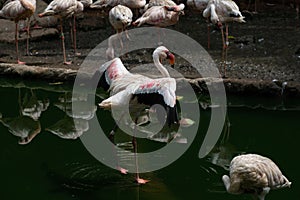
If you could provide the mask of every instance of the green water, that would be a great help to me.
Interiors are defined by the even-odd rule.
[[[133,174],[124,175],[100,163],[88,152],[79,139],[66,139],[52,133],[47,129],[63,119],[67,119],[62,124],[68,125],[67,115],[63,107],[59,107],[59,101],[67,97],[70,93],[72,88],[68,86],[44,83],[44,84],[30,82],[24,83],[20,81],[8,82],[2,80],[0,88],[1,95],[0,104],[0,110],[2,117],[0,127],[0,166],[1,180],[0,199],[127,199],[205,199],[209,200],[252,199],[251,195],[233,195],[227,194],[221,180],[222,175],[229,173],[225,169],[232,156],[242,153],[258,153],[272,158],[279,166],[292,183],[293,187],[269,192],[266,199],[299,199],[300,193],[300,173],[297,163],[299,156],[300,104],[298,100],[279,98],[246,98],[228,97],[229,105],[228,109],[227,124],[219,141],[213,151],[206,158],[198,159],[198,153],[208,126],[210,117],[210,109],[201,109],[201,116],[198,133],[192,144],[180,158],[170,165],[160,170],[143,174],[140,176],[151,180],[148,184],[139,186],[135,183]],[[23,122],[24,127],[36,128],[39,133],[26,145],[17,144],[20,138],[12,134],[7,126],[13,124],[10,128],[20,127]],[[103,129],[108,130],[114,125],[109,112],[98,109],[90,118],[101,116],[104,125]],[[35,120],[28,119],[19,111],[34,104],[39,105],[43,111],[35,113]],[[154,141],[138,139],[139,150],[161,148],[164,144]],[[130,141],[130,137],[126,137],[121,134],[115,140],[126,140]],[[83,128],[82,134],[90,134],[88,128]],[[96,102],[101,101],[98,96]],[[86,119],[87,123],[91,119]],[[74,132],[73,137],[77,137]]]

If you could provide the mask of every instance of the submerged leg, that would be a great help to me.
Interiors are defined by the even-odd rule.
[[[137,143],[136,139],[135,135],[136,137],[136,133],[137,119],[139,118],[136,118],[133,133],[132,141],[134,152],[135,163],[136,169],[136,178],[135,178],[137,183],[140,184],[145,184],[151,180],[142,179],[140,178],[139,173],[138,163],[137,148]]]
[[[118,126],[118,122],[117,124],[116,122],[114,127],[109,134],[109,136],[108,136],[110,141],[111,141],[113,145],[113,149],[114,153],[116,156],[116,164],[117,168],[116,166],[117,170],[118,170],[123,174],[127,174],[128,172],[128,170],[123,168],[119,166],[119,161],[115,147],[115,143],[114,138],[116,132],[119,127]],[[123,117],[123,113],[118,121],[120,122],[122,119]]]
[[[109,137],[109,139],[113,144],[113,150],[115,155],[117,155],[117,153],[115,147],[115,143],[114,139],[115,133],[116,132],[118,128],[117,124],[116,123],[114,127],[111,131],[108,137]],[[127,174],[128,172],[128,170],[123,168],[119,166],[119,162],[117,157],[116,160],[117,160],[116,162],[117,170],[121,172],[123,174]]]

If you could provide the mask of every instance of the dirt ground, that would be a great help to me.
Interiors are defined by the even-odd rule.
[[[256,14],[245,12],[246,19],[246,23],[242,24],[233,23],[229,25],[230,44],[228,51],[228,59],[227,76],[232,79],[266,80],[271,80],[276,79],[283,81],[300,83],[300,20],[296,18],[296,13],[295,9],[287,5],[276,4],[274,5],[266,5],[264,4]],[[62,68],[77,69],[90,51],[90,50],[114,33],[106,17],[96,13],[95,11],[87,11],[85,15],[77,20],[77,47],[82,56],[74,56],[70,36],[70,31],[68,22],[65,23],[65,37],[68,60],[72,61],[72,64],[67,66],[62,64],[62,57],[60,36],[58,32],[56,22],[53,23],[51,28],[47,28],[32,30],[32,36],[30,40],[30,56],[25,56],[25,44],[26,32],[20,33],[20,41],[19,46],[21,58],[28,65],[55,68]],[[207,25],[201,14],[187,9],[184,16],[181,16],[179,23],[169,28],[178,31],[187,35],[199,42],[203,47],[207,48]],[[14,23],[7,20],[0,20],[0,63],[15,63],[14,27]],[[221,59],[222,42],[220,30],[217,28],[211,28],[211,48],[207,50],[217,64]],[[181,63],[180,60],[176,63],[177,69],[188,77],[193,79],[196,76],[191,68]],[[139,60],[147,59],[151,60],[151,51],[148,55],[137,54],[138,59],[135,58],[131,61],[126,60],[129,64]],[[133,57],[125,57],[122,59],[132,59]]]

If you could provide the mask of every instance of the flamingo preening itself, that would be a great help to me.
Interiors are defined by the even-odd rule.
[[[221,30],[223,46],[222,56],[224,67],[224,77],[226,77],[227,52],[229,43],[228,38],[228,23],[231,22],[241,22],[239,23],[245,22],[244,18],[239,10],[239,8],[234,1],[230,0],[209,0],[209,1],[206,8],[203,12],[203,17],[210,19],[212,23],[217,25]],[[223,23],[225,23],[226,32],[225,33],[225,37],[224,34],[223,27]]]
[[[125,67],[120,59],[121,58],[115,58],[101,66],[94,76],[95,77],[99,77],[99,73],[101,76],[100,81],[100,85],[111,92],[111,96],[100,103],[99,106],[103,108],[125,107],[129,101],[136,103],[136,108],[141,108],[137,105],[142,104],[150,107],[156,104],[160,104],[165,110],[166,116],[157,116],[169,125],[178,124],[178,117],[176,107],[176,83],[175,79],[170,77],[168,71],[159,60],[168,59],[171,65],[174,65],[175,57],[166,47],[160,45],[153,53],[153,57],[154,65],[156,66],[163,76],[162,78],[153,79],[143,75],[130,73]],[[138,166],[137,168],[136,173],[136,181],[143,184],[149,181],[139,178]],[[140,113],[144,112],[144,107],[143,110],[135,111],[136,116],[134,116],[135,126],[139,125],[137,121]],[[137,150],[136,143],[136,139],[133,135],[134,154]],[[113,136],[115,129],[110,133],[110,138]]]
[[[244,154],[246,155],[241,155],[234,158],[233,159],[230,164],[230,178],[226,175],[223,176],[222,179],[226,188],[227,192],[234,194],[251,193],[256,195],[259,200],[263,200],[270,190],[271,189],[277,189],[286,187],[290,187],[291,183],[282,173],[278,167],[271,159],[255,154]]]
[[[136,9],[144,7],[146,3],[146,0],[96,0],[91,6],[91,8],[102,9],[108,7],[113,7],[119,5],[123,5],[128,7],[132,9]]]
[[[29,55],[29,21],[31,16],[32,16],[36,9],[36,0],[7,0],[0,12],[0,17],[4,17],[4,18],[13,20],[15,23],[15,35],[16,53],[17,63],[20,64],[25,64],[25,63],[19,60],[18,43],[18,22],[21,20],[26,20],[27,18],[27,37],[26,54]]]
[[[176,3],[174,1],[170,0],[149,0],[149,2],[145,5],[143,9],[140,10],[141,13],[143,13],[148,9],[154,6],[176,6]]]
[[[147,24],[154,25],[160,27],[165,27],[173,25],[177,23],[179,19],[179,16],[183,14],[183,11],[185,7],[184,3],[179,5],[173,6],[154,6],[146,10],[144,14],[134,22],[133,21],[133,25],[140,26],[145,23]]]
[[[39,17],[51,16],[55,16],[59,18],[60,20],[61,37],[62,41],[63,59],[64,59],[63,63],[68,65],[72,63],[71,62],[67,62],[66,57],[65,44],[64,40],[63,25],[63,19],[68,18],[73,16],[73,42],[75,55],[77,54],[76,45],[76,31],[75,14],[83,11],[84,7],[82,3],[80,1],[74,0],[53,0],[42,13],[39,14]]]

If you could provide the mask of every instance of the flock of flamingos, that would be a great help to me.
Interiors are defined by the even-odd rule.
[[[223,50],[227,55],[228,37],[228,23],[233,21],[240,22],[245,22],[239,8],[233,0],[188,0],[186,4],[175,2],[171,0],[151,0],[146,2],[146,0],[99,0],[95,2],[91,0],[53,0],[45,9],[43,12],[38,14],[39,17],[54,16],[60,19],[60,24],[64,64],[71,64],[66,59],[63,30],[63,20],[72,17],[74,20],[73,26],[77,25],[75,19],[76,15],[84,11],[85,8],[98,9],[105,9],[109,8],[109,21],[118,34],[125,30],[128,25],[140,26],[144,24],[148,24],[160,27],[166,27],[177,23],[180,15],[184,13],[185,6],[192,6],[202,12],[204,17],[209,21],[219,27],[222,33]],[[151,106],[157,103],[161,104],[165,108],[167,113],[166,120],[168,125],[180,123],[176,108],[176,82],[174,78],[171,78],[166,68],[162,65],[161,60],[168,59],[173,66],[175,57],[166,47],[160,45],[153,53],[153,60],[155,65],[161,73],[163,78],[152,79],[142,75],[130,73],[123,64],[120,58],[114,58],[112,51],[107,51],[107,56],[110,61],[101,66],[94,76],[99,79],[103,87],[111,92],[111,96],[100,103],[100,107],[109,108],[112,106],[121,106],[130,99],[137,98],[138,102]],[[270,189],[275,189],[284,187],[288,187],[292,184],[281,172],[274,162],[267,158],[259,155],[251,154],[236,156],[231,162],[230,167],[230,176],[224,175],[222,178],[227,191],[234,194],[247,193],[254,193],[261,200],[263,200]],[[18,64],[25,64],[19,59],[18,44],[18,21],[28,19],[32,16],[36,9],[36,0],[8,0],[0,11],[0,16],[15,21],[16,26],[15,31],[16,55]],[[74,26],[73,41],[75,53],[77,55],[76,46],[76,29]],[[139,177],[137,172],[136,181],[142,184],[148,182]],[[133,21],[134,12],[137,19]],[[27,40],[27,52],[28,50],[28,38]],[[29,27],[27,30],[29,36]],[[223,31],[225,26],[225,34]]]

